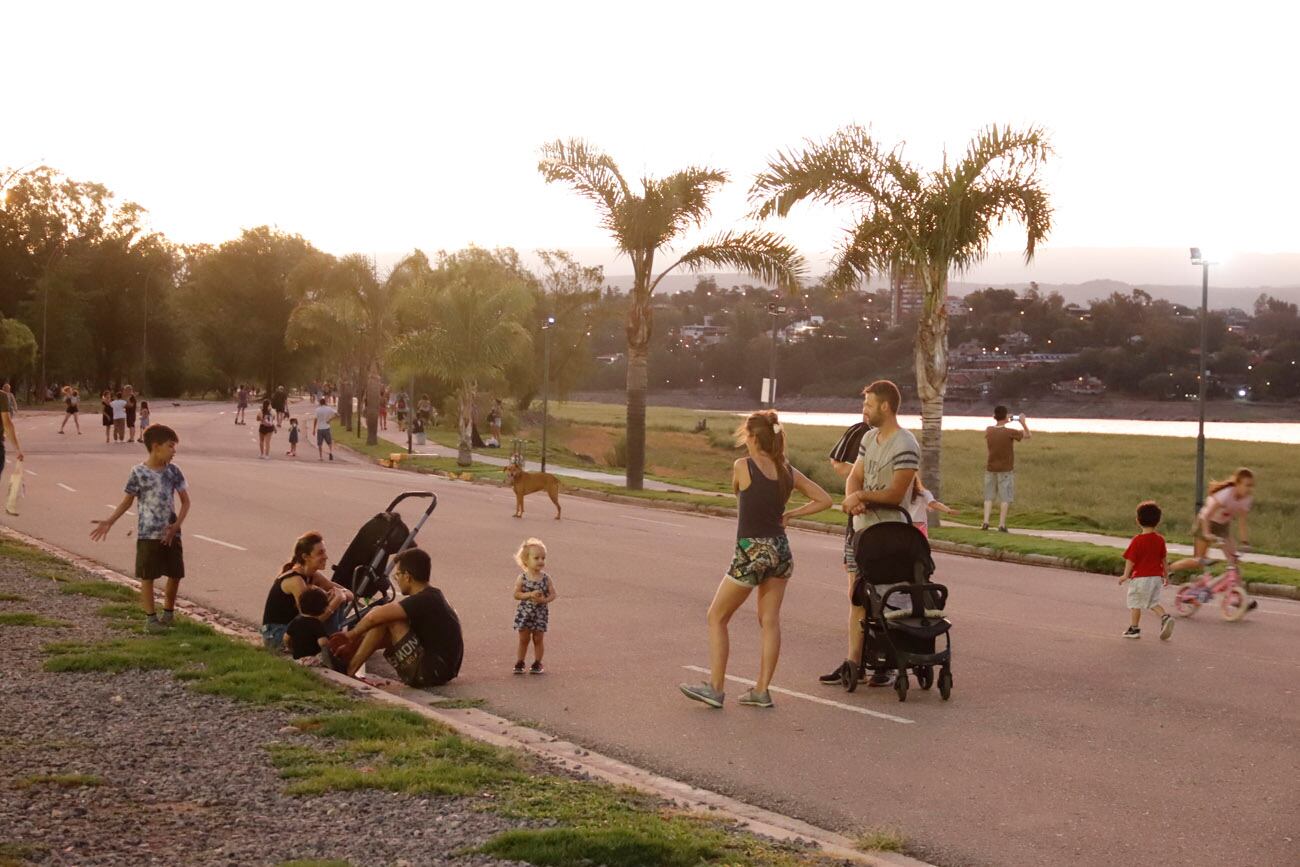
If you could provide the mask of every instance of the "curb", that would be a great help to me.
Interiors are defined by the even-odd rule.
[[[399,685],[391,692],[327,669],[311,668],[320,678],[365,698],[402,707],[441,724],[469,738],[503,748],[520,750],[560,764],[569,769],[617,786],[625,786],[658,797],[680,809],[730,821],[743,830],[778,841],[814,845],[827,856],[873,867],[933,867],[925,862],[897,853],[865,853],[854,848],[852,840],[843,835],[701,788],[636,767],[486,711],[461,708],[437,709],[440,696]],[[0,526],[1,535],[35,548],[109,582],[138,590],[136,581],[98,563],[11,528]],[[175,604],[181,613],[235,639],[260,646],[261,636],[243,622],[178,597]]]

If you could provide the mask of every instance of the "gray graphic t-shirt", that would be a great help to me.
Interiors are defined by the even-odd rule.
[[[895,472],[899,470],[919,470],[920,447],[911,432],[901,428],[883,442],[879,442],[875,430],[863,437],[859,448],[858,461],[863,467],[863,491],[881,491],[890,487]],[[863,514],[854,516],[853,525],[855,532],[883,521],[897,521],[904,522],[908,519],[896,509],[882,507],[878,509],[869,508]],[[904,503],[910,503],[910,497],[904,496]]]
[[[125,487],[125,492],[137,499],[138,523],[137,540],[161,540],[167,526],[175,520],[174,501],[175,494],[188,488],[181,470],[174,464],[169,464],[161,470],[153,470],[143,463],[134,467]]]

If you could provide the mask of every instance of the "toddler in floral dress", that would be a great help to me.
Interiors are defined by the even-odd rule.
[[[537,538],[529,538],[521,544],[514,558],[522,571],[515,580],[514,597],[519,602],[514,621],[514,628],[518,634],[517,661],[513,669],[515,674],[523,674],[525,670],[525,659],[530,642],[534,649],[534,660],[528,671],[536,675],[543,674],[544,636],[548,628],[549,604],[558,597],[553,579],[543,571],[547,553],[544,543]]]

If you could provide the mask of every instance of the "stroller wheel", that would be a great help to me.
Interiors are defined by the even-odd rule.
[[[900,671],[895,679],[894,687],[900,702],[905,702],[908,689],[908,677],[905,669]]]
[[[945,666],[941,668],[938,678],[938,689],[943,700],[948,700],[951,694],[952,682],[952,677],[949,667]]]
[[[917,666],[916,673],[918,684],[923,690],[928,690],[934,685],[934,671],[933,666]]]

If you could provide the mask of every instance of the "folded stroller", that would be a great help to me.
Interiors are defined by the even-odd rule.
[[[356,535],[334,567],[332,580],[355,594],[350,611],[345,618],[345,626],[349,626],[359,620],[370,607],[392,601],[397,595],[389,576],[392,569],[391,557],[413,546],[418,533],[437,506],[437,497],[432,491],[412,491],[399,494],[386,509],[367,521]],[[429,499],[428,507],[410,529],[396,509],[401,502],[411,498]]]
[[[906,701],[909,671],[915,674],[918,684],[927,691],[936,681],[934,668],[939,667],[937,681],[942,699],[948,700],[952,687],[950,622],[944,614],[948,588],[929,580],[935,569],[926,537],[912,525],[907,510],[899,509],[907,522],[882,522],[855,533],[852,546],[859,574],[853,588],[853,603],[865,609],[862,665],[857,677],[863,677],[868,669],[878,672],[897,670],[894,685],[899,701]],[[844,685],[852,692],[858,678]],[[937,649],[942,637],[943,650]]]

